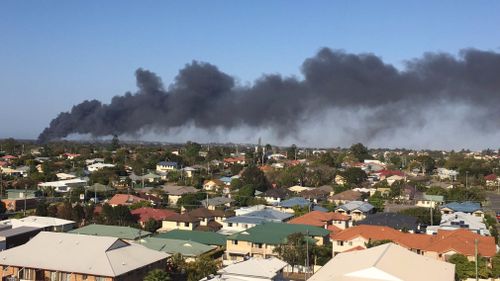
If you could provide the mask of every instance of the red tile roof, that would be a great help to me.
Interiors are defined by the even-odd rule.
[[[487,181],[496,181],[497,179],[497,175],[495,174],[491,174],[486,176],[483,178]]]
[[[108,204],[112,206],[121,205],[126,205],[128,206],[138,202],[146,201],[148,201],[144,199],[134,195],[122,194],[115,194],[108,202]]]
[[[150,219],[155,219],[153,220],[159,221],[163,220],[171,216],[176,214],[176,212],[170,210],[162,209],[156,209],[149,207],[142,207],[131,211],[132,214],[139,217],[138,221],[145,223],[146,222]]]
[[[332,236],[332,240],[336,240],[347,241],[357,237],[362,237],[368,240],[391,240],[395,243],[407,248],[440,253],[445,253],[451,250],[469,256],[474,255],[474,241],[478,239],[478,251],[481,256],[488,257],[494,256],[496,252],[496,246],[494,238],[477,234],[465,229],[461,229],[453,231],[445,231],[441,230],[435,235],[404,233],[388,227],[369,225],[361,225],[346,229]]]

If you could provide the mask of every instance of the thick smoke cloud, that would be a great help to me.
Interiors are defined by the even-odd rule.
[[[473,128],[477,133],[483,131],[498,133],[500,128],[500,54],[495,52],[465,49],[457,56],[444,53],[430,53],[406,63],[404,69],[400,70],[372,54],[352,54],[323,48],[315,56],[305,60],[301,68],[303,79],[278,75],[264,75],[250,86],[240,86],[236,84],[234,78],[222,72],[215,66],[207,63],[193,62],[181,69],[174,82],[166,89],[157,74],[138,68],[136,75],[138,91],[113,98],[109,105],[95,100],[82,102],[67,112],[60,113],[40,135],[39,140],[43,142],[66,137],[75,134],[88,134],[93,136],[132,135],[147,131],[164,132],[187,127],[208,130],[223,130],[234,131],[242,128],[272,131],[277,139],[294,137],[300,142],[308,130],[304,125],[322,124],[324,131],[334,130],[343,135],[343,141],[360,141],[371,143],[378,139],[387,140],[399,131],[408,133],[408,129],[426,134],[433,134],[428,130],[430,122],[442,122],[449,126]],[[319,131],[308,137],[307,143],[323,144],[324,137]],[[455,115],[455,107],[470,116]],[[428,119],[434,115],[439,116],[439,120]],[[444,120],[448,114],[451,120]],[[443,116],[445,110],[450,113]]]

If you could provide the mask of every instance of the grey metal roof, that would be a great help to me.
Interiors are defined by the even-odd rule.
[[[20,226],[22,227],[13,228],[5,230],[0,231],[0,237],[9,237],[16,236],[22,234],[32,232],[39,231],[42,229],[40,228],[34,227]]]
[[[169,256],[165,253],[149,249],[141,245],[135,244],[130,244],[118,238],[93,236],[51,232],[40,232],[39,234],[23,245],[0,252],[0,260],[2,265],[43,269],[54,271],[72,272],[76,273],[101,276],[116,277],[158,261],[166,259]]]
[[[341,209],[349,212],[354,210],[358,210],[362,212],[368,212],[370,211],[375,207],[369,203],[361,201],[352,201],[335,208],[337,209]]]

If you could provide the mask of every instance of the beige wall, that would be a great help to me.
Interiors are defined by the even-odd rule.
[[[198,226],[199,226],[199,223],[187,223],[187,225],[186,227],[186,223],[182,222],[164,221],[162,221],[162,227],[158,230],[163,232],[168,231],[175,229],[187,230],[191,230],[191,231]]]

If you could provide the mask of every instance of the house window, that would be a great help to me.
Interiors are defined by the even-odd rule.
[[[261,243],[257,243],[253,245],[255,246],[253,247],[262,248],[263,246],[263,244]]]
[[[22,268],[22,274],[23,278],[21,279],[31,280],[35,280],[35,269],[24,268],[23,270]]]
[[[233,223],[228,223],[228,227],[232,227],[233,225]]]
[[[185,227],[189,227],[189,223],[187,222],[185,222],[184,225]]]
[[[343,241],[337,241],[337,245],[339,246],[343,246],[344,245]]]
[[[349,241],[348,244],[350,246],[354,245],[353,244],[352,241]]]
[[[232,244],[234,245],[238,245],[238,240],[232,240]]]

